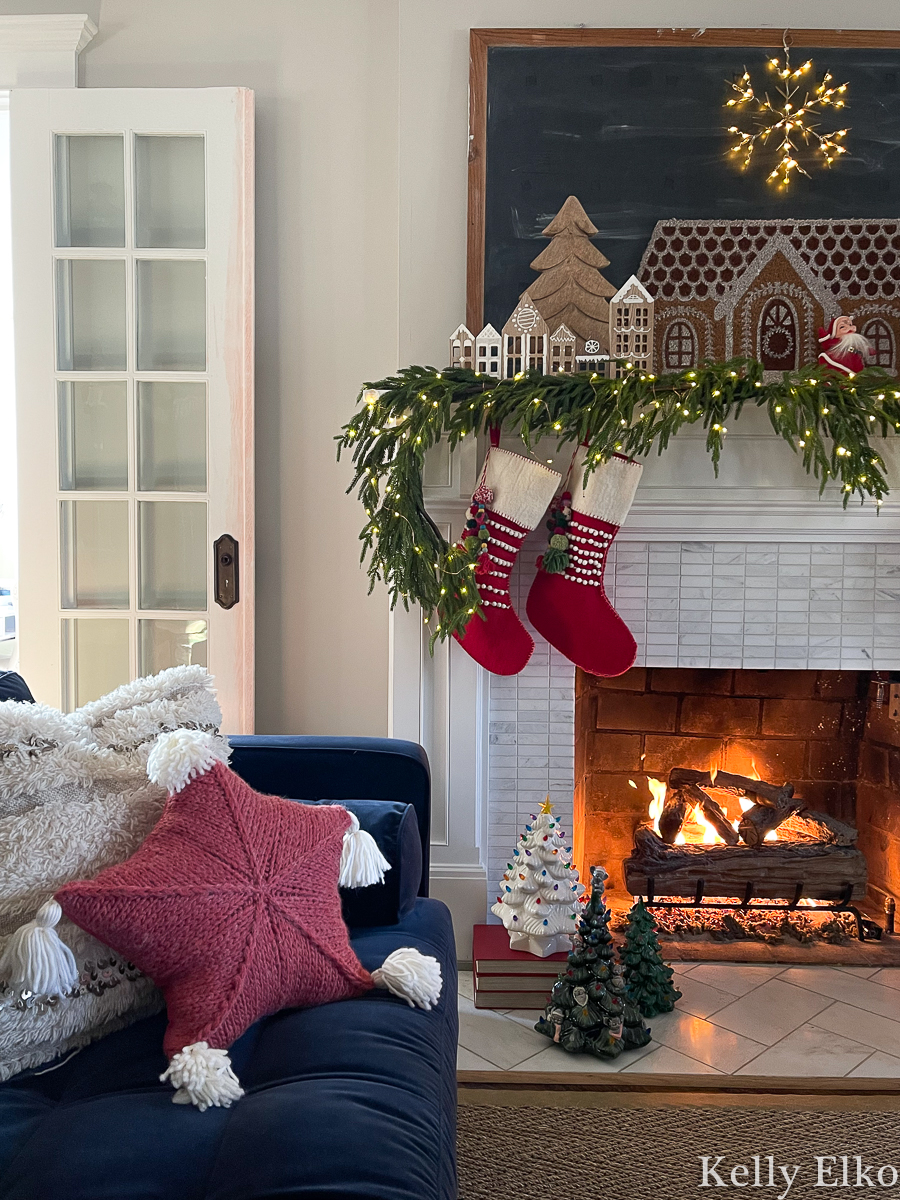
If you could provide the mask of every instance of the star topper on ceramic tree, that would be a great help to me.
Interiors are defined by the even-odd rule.
[[[773,56],[768,63],[769,69],[775,72],[778,80],[775,100],[766,91],[761,99],[757,94],[746,66],[741,77],[729,85],[736,94],[727,100],[725,106],[743,112],[749,105],[752,125],[749,130],[733,124],[727,131],[738,136],[738,141],[729,149],[732,156],[741,158],[743,170],[749,168],[755,151],[769,149],[774,151],[776,162],[766,179],[781,189],[788,189],[794,171],[810,177],[798,158],[807,151],[809,159],[821,154],[824,165],[829,166],[847,150],[842,142],[850,130],[845,128],[822,134],[815,118],[822,116],[827,108],[841,109],[846,106],[847,83],[836,85],[830,72],[825,73],[821,82],[811,92],[808,85],[800,100],[804,76],[814,68],[811,58],[796,68],[790,64],[790,37],[784,33],[784,62]]]

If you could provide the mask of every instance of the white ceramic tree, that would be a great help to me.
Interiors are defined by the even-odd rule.
[[[510,945],[513,950],[525,951],[542,958],[559,951],[570,951],[581,906],[579,898],[584,891],[563,834],[548,797],[537,815],[532,817],[521,836],[502,880],[497,900],[491,911],[500,917],[510,936]]]

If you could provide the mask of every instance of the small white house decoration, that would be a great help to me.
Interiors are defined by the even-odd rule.
[[[450,366],[459,367],[472,370],[477,369],[474,365],[475,360],[474,355],[475,337],[464,324],[460,324],[451,336],[450,341]]]
[[[500,378],[502,370],[501,355],[502,336],[491,324],[487,324],[477,336],[475,340],[476,354],[476,370],[483,374],[489,374]]]

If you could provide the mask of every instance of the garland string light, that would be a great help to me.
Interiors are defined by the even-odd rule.
[[[520,435],[529,452],[541,438],[588,446],[586,475],[617,452],[634,457],[663,452],[682,426],[700,424],[706,431],[706,446],[717,474],[728,422],[737,418],[745,404],[765,410],[773,428],[801,458],[805,470],[820,482],[820,495],[830,481],[840,485],[845,508],[851,496],[870,497],[879,507],[889,492],[884,461],[870,440],[900,431],[900,391],[897,380],[877,367],[847,377],[815,365],[766,384],[760,361],[737,358],[724,363],[704,363],[692,369],[659,377],[630,367],[619,380],[588,373],[544,375],[532,370],[503,381],[468,370],[412,366],[389,378],[363,385],[357,412],[337,438],[339,459],[343,450],[351,454],[355,473],[348,492],[356,490],[367,516],[360,537],[372,589],[379,580],[387,584],[392,604],[420,604],[435,643],[463,630],[469,619],[482,613],[474,577],[481,543],[476,537],[450,546],[425,510],[422,469],[427,451],[445,437],[451,451],[464,439],[497,427]]]

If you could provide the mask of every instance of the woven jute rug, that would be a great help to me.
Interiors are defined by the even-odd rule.
[[[693,1085],[685,1091],[683,1078],[646,1077],[640,1084],[560,1082],[556,1075],[556,1083],[505,1087],[460,1084],[458,1145],[461,1200],[704,1200],[817,1200],[866,1196],[879,1200],[900,1199],[900,1081],[810,1081],[734,1080],[733,1090],[705,1091]]]

